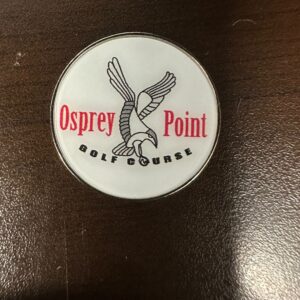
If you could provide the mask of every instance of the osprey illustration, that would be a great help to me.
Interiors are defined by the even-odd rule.
[[[115,56],[108,64],[107,72],[110,79],[111,84],[122,97],[125,101],[120,115],[119,124],[120,132],[124,142],[121,143],[112,150],[113,154],[120,156],[130,156],[135,153],[138,158],[141,165],[146,166],[149,162],[148,158],[143,155],[142,144],[146,141],[150,141],[157,149],[158,143],[157,136],[155,132],[145,124],[143,120],[155,110],[162,102],[166,96],[176,84],[176,79],[173,73],[167,72],[163,78],[158,82],[139,93],[138,98],[128,84],[125,78],[121,67],[117,58]]]

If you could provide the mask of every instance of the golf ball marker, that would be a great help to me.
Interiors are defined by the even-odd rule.
[[[52,129],[55,143],[62,159],[75,176],[100,191],[118,197],[132,199],[149,199],[169,194],[188,184],[203,168],[211,156],[217,140],[219,124],[219,109],[218,102],[213,86],[201,65],[186,51],[164,39],[146,34],[129,33],[112,36],[99,41],[85,49],[70,63],[63,73],[57,85],[53,96],[51,108]]]

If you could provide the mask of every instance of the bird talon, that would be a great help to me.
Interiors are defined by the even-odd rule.
[[[147,166],[149,163],[150,162],[148,158],[143,156],[142,155],[139,159],[139,163],[143,166]]]

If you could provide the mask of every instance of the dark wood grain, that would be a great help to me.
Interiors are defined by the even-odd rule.
[[[299,22],[300,6],[298,0],[250,1],[204,1],[88,0],[58,1],[34,0],[0,0],[0,184],[0,299],[296,299],[300,298],[299,269],[299,158],[296,154],[296,146],[299,139],[299,99],[300,41]],[[57,80],[67,63],[84,47],[105,36],[124,31],[143,31],[161,35],[178,42],[193,53],[209,72],[218,90],[222,113],[222,126],[218,148],[208,167],[194,183],[179,193],[163,200],[138,203],[106,196],[78,182],[65,168],[59,159],[52,142],[49,121],[50,98]]]

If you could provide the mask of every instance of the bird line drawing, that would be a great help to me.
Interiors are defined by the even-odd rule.
[[[156,149],[158,146],[158,140],[155,131],[145,124],[144,119],[155,111],[163,101],[167,95],[176,84],[176,78],[173,73],[167,72],[162,79],[155,84],[145,89],[139,93],[137,97],[135,93],[126,81],[124,74],[118,59],[114,56],[111,61],[108,62],[107,75],[108,73],[110,83],[119,94],[120,94],[124,101],[119,120],[119,128],[123,141],[115,147],[112,151],[113,154],[119,156],[131,156],[135,154],[138,158],[141,165],[145,166],[149,163],[149,159],[143,154],[143,143],[147,141],[151,142]]]

